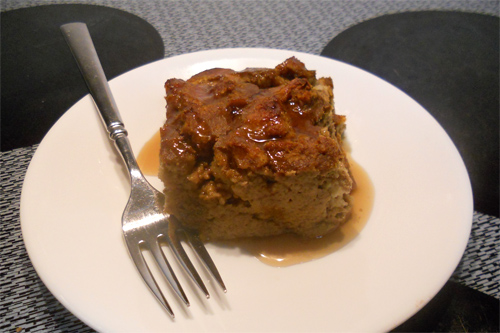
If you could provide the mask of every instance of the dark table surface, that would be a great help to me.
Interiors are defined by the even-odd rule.
[[[194,1],[190,2],[125,0],[96,2],[30,1],[2,1],[1,35],[1,121],[1,236],[2,262],[0,268],[0,331],[44,332],[93,331],[69,312],[50,294],[32,267],[23,244],[19,216],[20,194],[25,173],[39,143],[50,128],[67,109],[87,93],[58,30],[59,24],[77,20],[87,22],[109,79],[140,65],[170,56],[194,51],[226,47],[263,47],[296,50],[338,59],[374,73],[400,88],[422,105],[434,116],[452,139],[464,160],[473,186],[475,210],[470,240],[460,264],[448,283],[429,304],[394,331],[498,331],[499,289],[499,210],[498,206],[499,116],[498,94],[499,6],[498,1],[294,1]]]

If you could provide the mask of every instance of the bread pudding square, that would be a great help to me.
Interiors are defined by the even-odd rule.
[[[241,71],[219,68],[204,71],[187,80],[171,79],[166,82],[166,121],[161,131],[160,169],[159,176],[165,187],[166,211],[175,216],[188,228],[196,229],[204,240],[214,240],[269,236],[290,233],[306,237],[319,237],[335,229],[349,218],[352,208],[351,192],[355,183],[350,173],[348,161],[343,148],[342,137],[345,127],[345,117],[335,114],[333,99],[333,84],[331,78],[316,78],[315,71],[308,70],[302,62],[293,57],[272,68],[249,68]]]

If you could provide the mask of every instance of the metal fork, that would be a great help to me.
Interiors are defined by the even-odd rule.
[[[122,229],[129,253],[139,272],[150,289],[169,314],[174,318],[174,314],[154,278],[143,255],[142,249],[149,250],[169,283],[175,292],[188,307],[189,302],[160,245],[162,242],[166,242],[183,268],[205,295],[209,299],[209,294],[201,278],[190,260],[181,243],[181,238],[185,237],[199,258],[225,292],[226,288],[216,267],[203,244],[196,233],[183,229],[177,220],[164,212],[164,195],[152,187],[147,181],[140,170],[133,153],[127,136],[127,132],[122,121],[86,25],[82,23],[71,23],[60,26],[64,36],[72,52],[111,139],[122,156],[130,174],[131,188],[131,193],[122,217]]]

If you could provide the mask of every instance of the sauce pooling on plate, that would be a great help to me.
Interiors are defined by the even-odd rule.
[[[337,229],[323,237],[308,239],[289,234],[260,238],[251,238],[220,242],[224,244],[237,246],[250,253],[264,263],[273,266],[283,267],[305,262],[323,257],[338,250],[353,240],[359,234],[366,224],[369,218],[373,204],[374,196],[374,189],[368,175],[360,165],[355,162],[348,156],[352,174],[357,184],[356,189],[352,191],[353,203],[352,217]],[[159,168],[160,135],[158,131],[144,146],[139,153],[137,159],[139,165],[144,175],[157,176]]]
[[[140,168],[144,175],[157,176],[159,169],[159,155],[161,140],[160,132],[158,130],[153,137],[146,143],[139,153],[137,157],[137,161]]]
[[[296,236],[292,234],[286,234],[277,236],[233,241],[234,244],[246,250],[263,262],[269,265],[281,267],[288,266],[305,262],[323,257],[336,251],[350,242],[359,234],[366,224],[370,215],[373,203],[374,191],[371,181],[365,171],[356,163],[349,158],[352,173],[357,185],[356,189],[352,192],[353,204],[352,214],[349,220],[335,230],[322,237],[309,239]]]

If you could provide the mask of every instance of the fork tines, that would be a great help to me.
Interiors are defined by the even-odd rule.
[[[200,276],[191,261],[182,244],[182,240],[186,239],[198,258],[203,264],[220,286],[225,293],[227,290],[223,281],[215,265],[202,242],[196,233],[183,229],[174,217],[170,216],[167,221],[162,221],[162,226],[167,222],[169,226],[166,234],[160,230],[154,230],[154,224],[147,226],[149,232],[140,235],[149,234],[151,239],[145,239],[145,237],[136,237],[128,232],[128,236],[125,238],[129,252],[141,275],[148,286],[159,301],[173,318],[174,316],[173,311],[162,292],[149,268],[142,251],[146,250],[150,252],[169,284],[181,300],[188,306],[190,305],[189,301],[185,293],[165,255],[160,244],[166,242],[178,261],[185,271],[208,299],[210,295]]]

